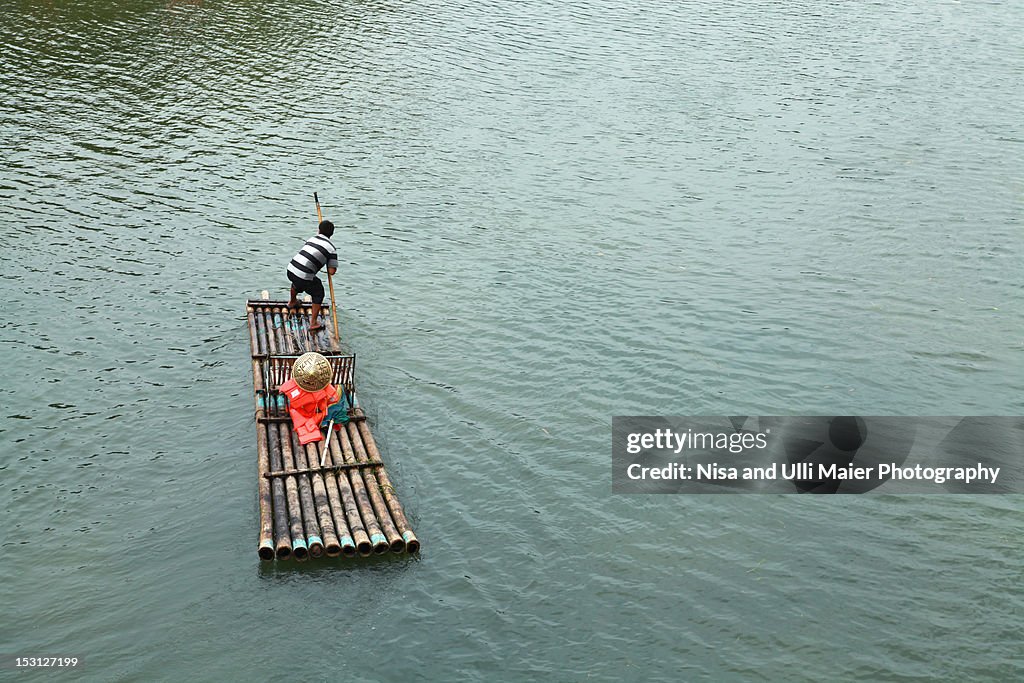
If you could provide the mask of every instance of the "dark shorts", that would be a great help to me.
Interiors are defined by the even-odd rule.
[[[290,272],[286,273],[297,293],[308,293],[312,298],[313,303],[322,304],[325,295],[323,286],[320,280],[315,277],[311,280],[304,280],[296,276]]]

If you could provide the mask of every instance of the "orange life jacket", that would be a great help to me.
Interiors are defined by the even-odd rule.
[[[279,391],[287,398],[293,428],[301,444],[319,441],[323,438],[320,429],[320,425],[327,413],[327,405],[337,401],[337,390],[330,384],[318,391],[313,392],[307,391],[298,386],[294,379],[290,379],[279,387]]]

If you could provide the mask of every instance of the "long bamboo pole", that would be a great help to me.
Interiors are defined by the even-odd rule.
[[[256,390],[256,407],[255,420],[257,431],[257,454],[258,494],[260,521],[260,531],[258,545],[258,555],[263,560],[272,560],[274,556],[272,508],[270,483],[265,476],[269,471],[270,464],[267,439],[267,427],[265,422],[266,410],[266,393],[263,386],[263,379],[259,369],[259,361],[253,360],[254,386]]]
[[[289,517],[289,527],[292,540],[292,548],[295,558],[301,561],[307,559],[309,554],[303,520],[303,514],[298,479],[294,476],[287,476],[285,480]],[[279,441],[282,451],[282,463],[286,469],[294,468],[295,463],[292,457],[291,440],[291,431],[290,427],[278,425],[280,434]]]
[[[278,559],[286,559],[291,555],[293,547],[289,529],[289,522],[288,501],[285,491],[285,482],[282,477],[275,477],[271,482],[272,496],[274,512],[274,521],[275,533],[274,540],[275,554]],[[269,451],[271,468],[276,471],[283,469],[280,436],[281,429],[276,423],[269,426]]]
[[[420,543],[409,523],[402,506],[398,499],[390,479],[384,467],[380,466],[374,469],[383,497],[387,503],[393,519],[406,544],[406,551],[412,554],[418,553],[420,547]],[[356,423],[370,459],[378,462],[382,460],[380,453],[367,423],[364,418]],[[361,418],[366,416],[361,408],[356,408],[353,413]]]
[[[340,339],[336,308],[336,300],[333,285],[333,280],[329,268],[328,269],[328,276],[329,288],[331,299],[331,310],[335,336],[336,338]],[[322,223],[323,219],[318,197],[316,192],[314,192],[314,198],[316,206],[318,218],[318,223]]]
[[[254,310],[253,306],[249,305],[247,308],[247,317],[250,335],[251,351],[252,355],[256,356],[259,352],[259,345],[257,339],[257,335]]]
[[[335,336],[335,338],[339,338],[340,333],[339,330],[335,300],[336,302],[335,291],[333,285],[333,277],[328,270],[328,276],[329,288],[331,299],[331,310]]]

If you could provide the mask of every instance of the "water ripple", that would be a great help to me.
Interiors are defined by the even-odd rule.
[[[0,266],[3,270],[0,508],[8,516],[0,547],[13,568],[1,600],[34,619],[28,632],[0,624],[0,640],[22,651],[83,652],[93,676],[118,680],[278,670],[280,652],[306,650],[309,635],[328,661],[386,662],[387,677],[632,680],[821,678],[808,663],[827,661],[832,678],[1010,678],[1022,595],[1014,581],[1020,504],[1012,498],[869,498],[840,501],[762,497],[610,497],[607,438],[612,414],[1009,414],[1023,410],[1019,116],[1022,15],[996,3],[704,3],[465,3],[322,0],[306,3],[151,0],[62,3],[22,0],[0,15],[0,204]],[[359,358],[360,390],[425,551],[417,561],[261,570],[254,567],[253,433],[242,301],[265,287],[284,295],[283,264],[315,226],[314,189],[338,227],[342,271],[336,280],[343,334]],[[281,614],[305,614],[307,630],[282,628]],[[46,558],[47,591],[38,591],[40,558]]]

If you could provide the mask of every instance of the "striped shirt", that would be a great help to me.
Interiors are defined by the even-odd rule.
[[[303,280],[313,280],[318,272],[325,264],[330,268],[338,268],[336,249],[330,239],[324,235],[318,234],[308,240],[290,262],[288,266],[288,272]]]

